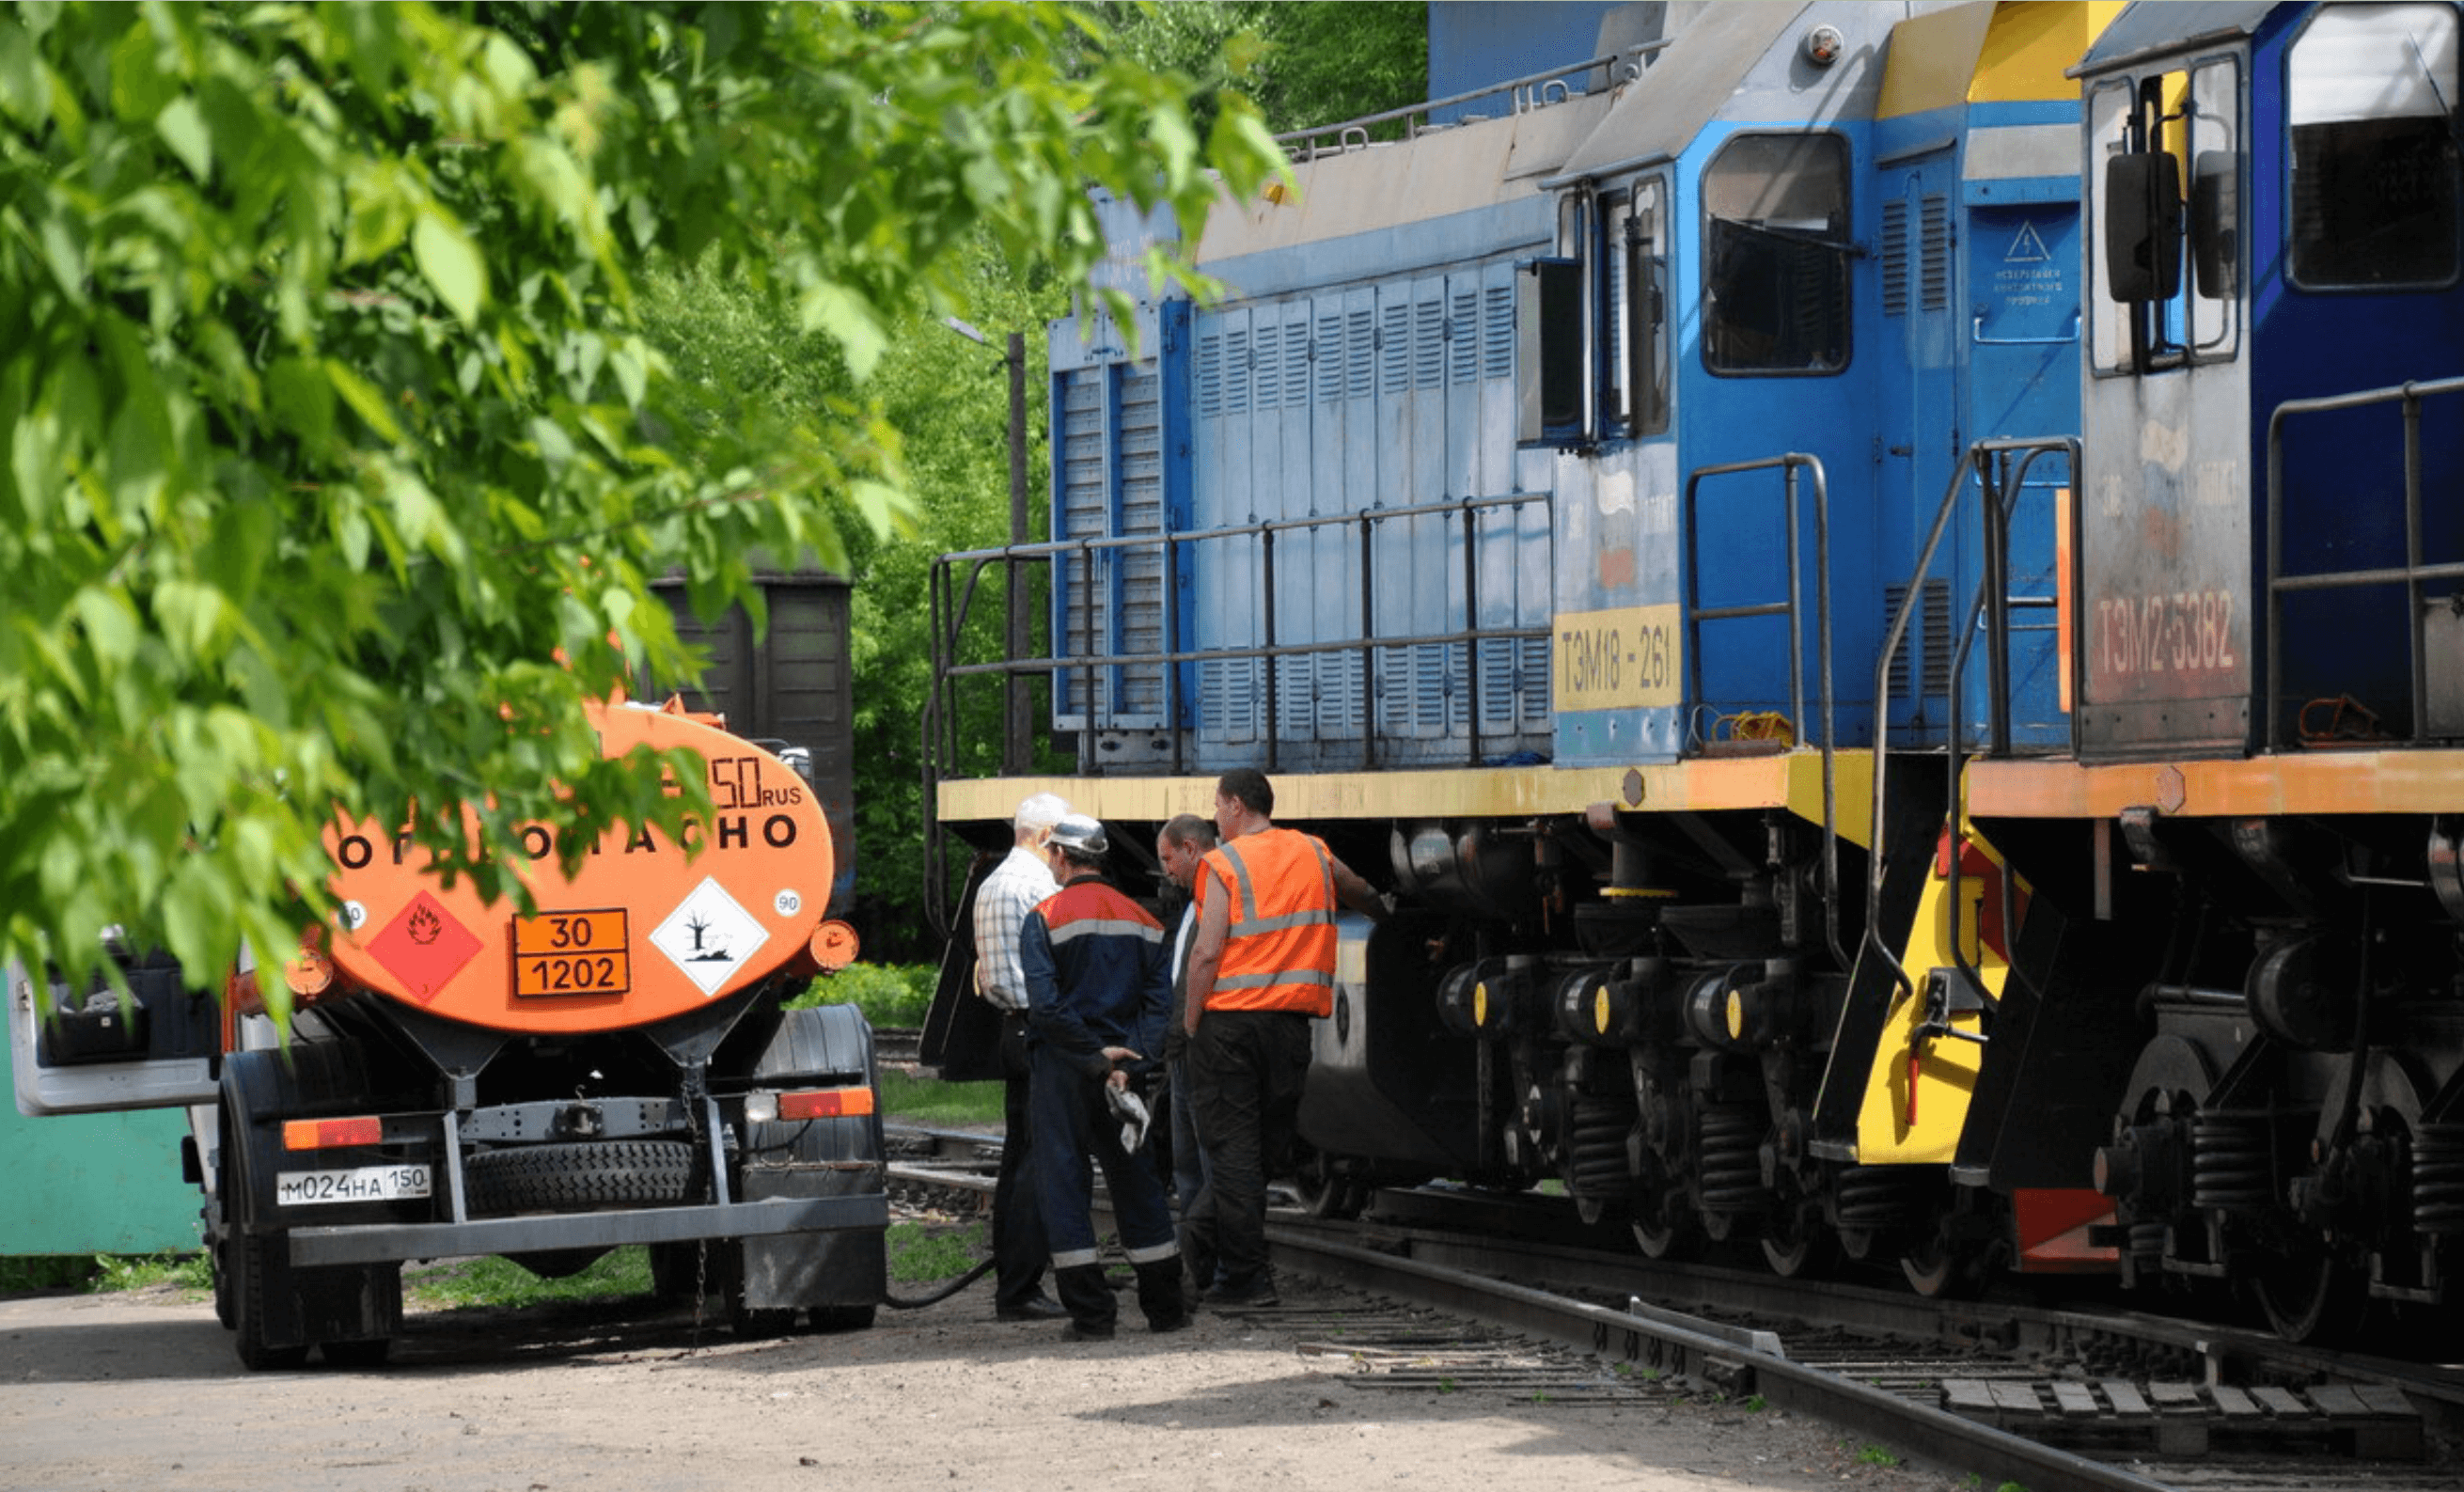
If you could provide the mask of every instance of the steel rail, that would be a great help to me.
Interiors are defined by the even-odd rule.
[[[2033,1492],[2167,1492],[2166,1484],[1924,1405],[1762,1349],[1769,1333],[1744,1333],[1670,1312],[1613,1310],[1448,1266],[1352,1246],[1314,1236],[1311,1228],[1269,1222],[1268,1240],[1276,1267],[1478,1319],[1613,1360],[1649,1363],[1666,1372],[1725,1382],[1733,1393],[1758,1394],[1771,1404],[1890,1442],[1932,1463],[2001,1481],[2020,1481]],[[989,1193],[992,1177],[892,1164],[892,1178]]]
[[[2032,1492],[2165,1492],[2166,1485],[2116,1466],[2068,1453],[1714,1334],[1711,1328],[1593,1306],[1459,1270],[1351,1247],[1269,1226],[1276,1263],[1324,1279],[1485,1320],[1559,1344],[1627,1361],[1650,1360],[1668,1372],[1730,1380],[1734,1393],[1758,1394],[1769,1403],[1909,1448],[1923,1447],[1923,1459],[1957,1471],[2025,1484]]]

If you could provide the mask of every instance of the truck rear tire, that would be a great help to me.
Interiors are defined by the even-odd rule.
[[[253,1371],[296,1370],[304,1364],[310,1350],[307,1344],[268,1345],[265,1328],[271,1290],[278,1286],[288,1290],[288,1270],[270,1260],[268,1240],[243,1232],[234,1232],[229,1237],[227,1261],[232,1294],[236,1354],[244,1367]]]
[[[464,1168],[472,1213],[482,1216],[539,1211],[569,1212],[599,1208],[676,1205],[689,1200],[693,1189],[696,1151],[689,1141],[613,1140],[509,1147],[468,1156]]]

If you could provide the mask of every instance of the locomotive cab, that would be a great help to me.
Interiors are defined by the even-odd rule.
[[[2027,978],[2039,1040],[2029,1063],[1984,1075],[2014,1109],[2060,1116],[2029,1135],[2011,1129],[1965,1157],[1999,1177],[2049,1170],[2090,1180],[2117,1205],[2109,1240],[2132,1284],[2220,1280],[2246,1287],[2279,1332],[2323,1338],[2392,1310],[2450,1310],[2459,1072],[2455,792],[2458,579],[2464,579],[2464,514],[2434,496],[2464,481],[2464,237],[2459,237],[2458,9],[2446,3],[2211,7],[2198,22],[2172,6],[2134,6],[2081,60],[2091,243],[2081,433],[2084,478],[2066,579],[2077,741],[2072,762],[1977,761],[1968,774],[1970,811],[2036,891],[2042,946]]]

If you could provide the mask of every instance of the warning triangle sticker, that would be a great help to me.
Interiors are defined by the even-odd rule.
[[[2005,263],[2034,263],[2050,261],[2052,255],[2032,223],[2023,223],[2005,256]]]

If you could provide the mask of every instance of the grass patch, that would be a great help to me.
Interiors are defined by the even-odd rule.
[[[610,1251],[578,1273],[557,1279],[545,1279],[511,1260],[498,1257],[454,1261],[416,1273],[405,1272],[405,1305],[438,1310],[473,1307],[520,1307],[550,1302],[605,1299],[649,1294],[652,1288],[647,1248],[627,1245]]]
[[[39,1255],[0,1257],[0,1292],[22,1292],[69,1288],[82,1289],[90,1286],[97,1274],[96,1256]]]
[[[194,1292],[211,1289],[211,1276],[206,1256],[201,1252],[167,1252],[154,1255],[53,1255],[0,1258],[0,1293],[71,1289],[93,1293],[125,1292],[165,1284]]]
[[[92,1288],[99,1293],[136,1290],[165,1284],[188,1291],[207,1291],[212,1289],[212,1276],[206,1253],[198,1251],[143,1256],[98,1256],[95,1261],[99,1275]]]
[[[858,962],[833,974],[820,976],[802,994],[786,1001],[789,1009],[824,1004],[854,1004],[873,1028],[917,1028],[924,1024],[939,976],[932,964],[878,965]]]
[[[887,1118],[923,1125],[999,1125],[1003,1121],[1004,1085],[1000,1082],[952,1083],[934,1078],[915,1077],[892,1068],[883,1068],[877,1075],[880,1108]]]
[[[957,1229],[946,1226],[899,1221],[891,1225],[887,1234],[888,1266],[891,1282],[904,1284],[935,1283],[952,1279],[976,1266],[988,1247],[988,1225],[979,1222]]]

